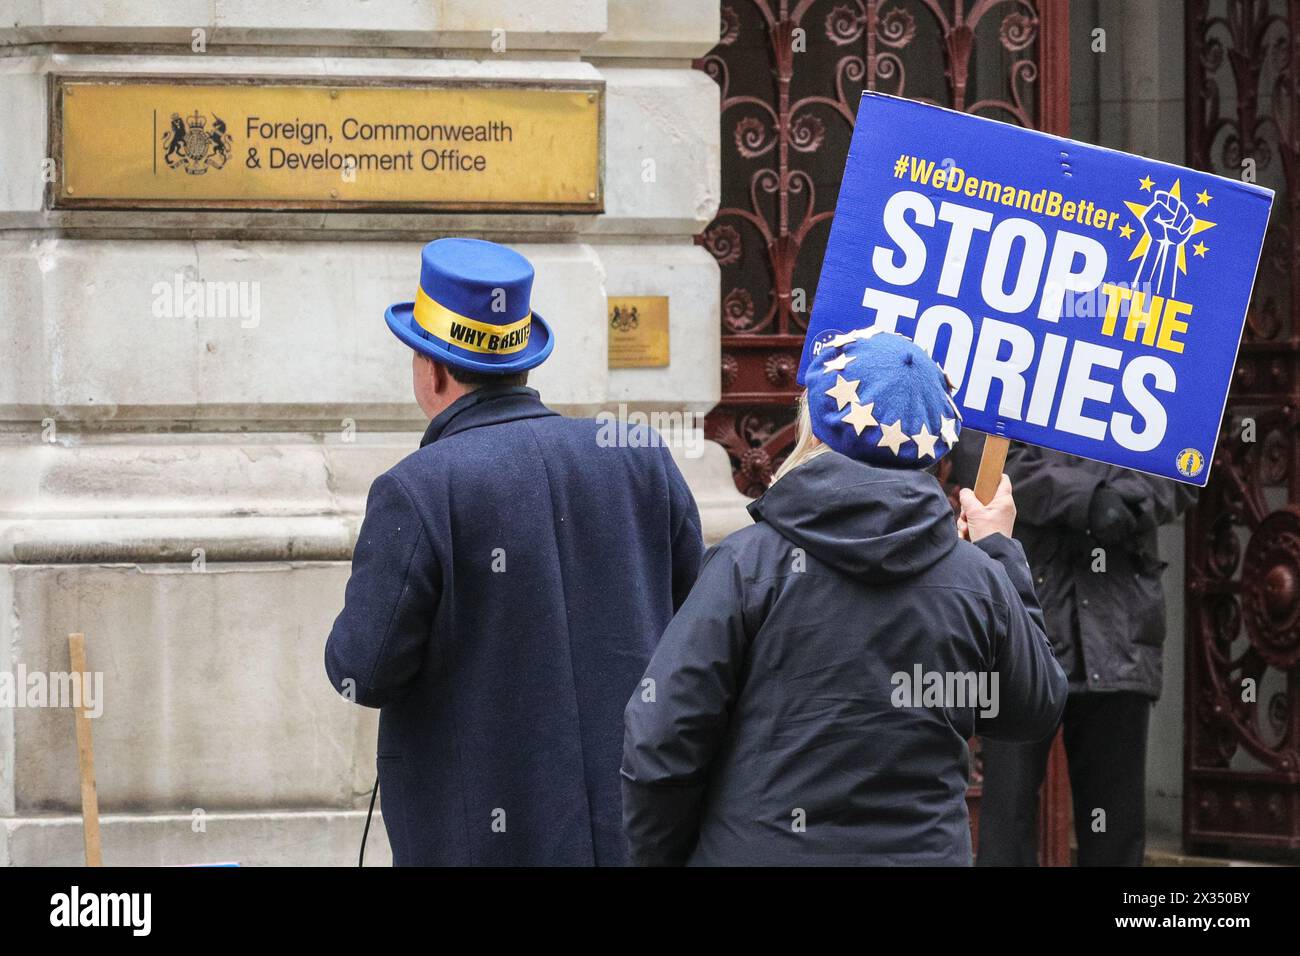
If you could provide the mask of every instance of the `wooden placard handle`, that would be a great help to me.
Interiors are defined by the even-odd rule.
[[[1009,442],[1007,438],[988,434],[985,441],[975,485],[973,490],[980,503],[987,505],[996,494],[1004,468]]]
[[[93,741],[90,719],[85,711],[85,683],[90,677],[86,664],[84,633],[71,633],[68,638],[71,668],[72,672],[80,675],[82,691],[74,711],[79,768],[86,866],[102,867],[102,851],[94,764]]]

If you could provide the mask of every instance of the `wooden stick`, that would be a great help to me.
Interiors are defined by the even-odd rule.
[[[985,441],[974,490],[977,499],[983,504],[988,504],[996,493],[1003,471],[1010,440],[1003,437],[987,434]]]
[[[102,867],[102,854],[97,795],[94,766],[93,741],[90,720],[83,706],[75,706],[74,711],[80,781],[86,866]],[[86,664],[84,633],[71,633],[69,637],[69,651],[72,672],[80,675],[81,697],[79,704],[85,705],[85,684],[90,676]]]

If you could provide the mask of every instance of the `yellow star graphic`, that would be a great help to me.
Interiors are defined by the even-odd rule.
[[[853,358],[846,353],[832,359],[827,360],[824,364],[825,369],[831,371],[843,371]]]
[[[950,448],[956,445],[958,441],[958,435],[955,428],[956,423],[956,419],[950,419],[946,417],[941,417],[941,423],[940,435],[942,439]]]
[[[1193,247],[1194,255],[1201,257],[1205,257],[1206,252],[1208,251],[1208,247],[1201,241]]]
[[[929,434],[927,425],[924,422],[919,433],[912,436],[912,440],[916,443],[918,450],[917,455],[919,459],[926,456],[935,458],[934,448],[935,444],[938,440],[939,436]]]
[[[858,389],[862,380],[847,380],[837,372],[835,385],[825,392],[837,401],[837,410],[842,410],[846,404],[859,402]]]
[[[1139,182],[1140,188],[1144,191],[1150,191],[1153,185],[1153,180],[1146,176],[1144,176]]]
[[[852,425],[859,437],[865,428],[877,426],[878,422],[873,415],[874,402],[863,405],[855,402],[848,413],[844,416],[842,420]]]
[[[1196,194],[1197,198],[1198,204],[1208,206],[1209,203],[1212,197],[1208,194],[1208,190],[1203,189],[1201,192]]]
[[[1122,238],[1126,239],[1130,239],[1133,233],[1133,228],[1126,223],[1118,230]]]
[[[882,425],[882,435],[878,443],[878,447],[889,447],[895,455],[898,455],[902,446],[911,440],[902,430],[901,419],[893,423]]]

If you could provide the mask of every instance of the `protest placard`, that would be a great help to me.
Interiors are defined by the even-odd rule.
[[[952,380],[965,427],[1201,486],[1208,476],[1274,194],[1266,188],[925,104],[868,92],[861,101],[800,367],[800,383],[813,355],[827,342],[856,328],[879,327],[907,335],[932,354]]]

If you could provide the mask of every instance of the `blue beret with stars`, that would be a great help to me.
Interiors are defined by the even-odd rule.
[[[855,460],[886,468],[923,468],[935,463],[958,442],[961,417],[953,401],[946,374],[926,352],[902,335],[877,329],[863,329],[837,336],[824,344],[810,364],[805,378],[808,394],[808,407],[813,433],[830,448]]]

